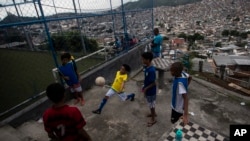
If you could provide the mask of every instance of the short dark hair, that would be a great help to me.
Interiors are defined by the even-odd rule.
[[[159,34],[159,29],[158,28],[154,28],[153,32],[154,30],[154,33]]]
[[[144,59],[152,61],[153,59],[153,54],[150,52],[145,52],[141,55]]]
[[[131,67],[129,65],[125,64],[122,65],[128,73],[129,72],[131,71]]]
[[[59,83],[51,83],[53,84],[48,85],[46,89],[46,93],[48,98],[54,103],[58,103],[59,102],[63,99],[65,94],[65,90],[64,86]]]
[[[66,52],[67,53],[63,53],[61,56],[61,60],[66,59],[64,58],[69,59],[71,58],[71,54]]]
[[[183,70],[183,64],[180,62],[176,62],[172,64],[170,70],[174,72],[174,74],[173,75],[177,77],[181,76],[181,74]]]

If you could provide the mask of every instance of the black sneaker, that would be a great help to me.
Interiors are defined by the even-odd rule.
[[[97,114],[101,114],[101,112],[98,108],[97,110],[92,111],[92,113]]]
[[[134,101],[135,94],[133,94],[130,100],[130,101]]]

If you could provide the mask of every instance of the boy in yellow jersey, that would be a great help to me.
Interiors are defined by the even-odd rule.
[[[93,111],[92,112],[96,114],[101,114],[101,112],[107,101],[109,97],[113,96],[114,94],[118,94],[122,101],[125,101],[129,99],[132,101],[134,101],[134,96],[136,95],[132,93],[132,94],[127,95],[124,91],[125,82],[126,82],[128,77],[128,73],[129,73],[131,69],[130,68],[127,64],[123,64],[120,69],[121,70],[117,71],[116,76],[112,85],[108,92],[107,92],[100,105],[98,109]]]

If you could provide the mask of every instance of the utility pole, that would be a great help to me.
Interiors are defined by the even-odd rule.
[[[45,29],[45,31],[47,35],[49,46],[51,50],[54,61],[57,68],[59,67],[57,59],[56,54],[54,47],[52,43],[52,40],[50,35],[49,30],[46,19],[44,15],[43,9],[41,3],[41,1],[40,0],[36,1],[38,2],[38,4],[41,14],[41,18],[42,18]]]

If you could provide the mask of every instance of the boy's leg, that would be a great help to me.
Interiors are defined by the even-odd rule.
[[[156,95],[152,96],[147,96],[148,105],[150,109],[151,116],[151,120],[149,121],[148,122],[148,127],[150,127],[156,123],[156,121],[155,116],[156,118],[155,105]]]
[[[76,104],[80,102],[79,97],[78,99],[78,95],[74,87],[75,86],[70,86],[70,91],[73,95],[73,97],[75,100],[74,104]]]
[[[101,114],[101,112],[107,101],[109,97],[110,97],[116,93],[113,89],[109,89],[109,90],[106,94],[106,96],[105,96],[100,104],[98,109],[93,111],[92,112],[96,114]]]
[[[135,94],[134,93],[127,95],[126,101],[127,100],[131,99],[130,100],[130,101],[134,101]]]
[[[120,93],[117,93],[121,101],[126,101],[127,97],[127,94],[124,92]]]
[[[183,114],[181,113],[179,113],[172,109],[171,116],[171,123],[174,123],[172,124],[176,123]]]
[[[92,112],[96,114],[101,114],[101,112],[106,103],[108,99],[108,98],[109,97],[105,96],[100,104],[98,109],[93,111]]]
[[[82,93],[82,88],[80,84],[80,83],[74,85],[74,90],[76,94],[77,100],[77,104],[79,101],[81,105],[84,105],[85,103]]]
[[[155,107],[156,95],[154,96],[146,96],[148,104],[148,105],[150,109],[150,114],[147,115],[147,117],[154,117],[152,116],[157,117],[157,115],[155,111]],[[154,108],[153,111],[151,109]],[[152,113],[153,112],[153,115]]]
[[[85,101],[83,97],[82,92],[77,92],[78,96],[78,98],[80,101],[81,106],[83,106],[85,103]]]
[[[152,121],[155,121],[155,116],[156,118],[155,114],[156,116],[155,112],[155,108],[150,108],[151,114],[152,115],[151,118]]]

